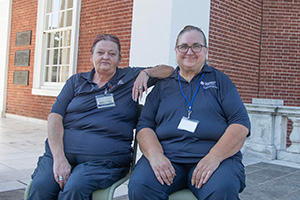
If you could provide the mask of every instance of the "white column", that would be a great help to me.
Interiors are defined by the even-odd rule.
[[[0,30],[0,117],[4,117],[5,112],[6,108],[6,97],[7,81],[8,61],[10,38],[11,17],[12,1],[13,0],[0,0],[0,23],[2,28]]]
[[[134,0],[133,12],[132,31],[131,39],[130,62],[130,66],[149,66],[159,64],[168,64],[176,67],[176,62],[174,48],[176,38],[181,29],[186,25],[194,25],[200,27],[204,32],[208,38],[210,6],[210,0],[184,0],[186,1],[178,0]]]

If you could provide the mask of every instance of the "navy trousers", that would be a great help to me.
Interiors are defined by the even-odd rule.
[[[96,156],[65,154],[72,167],[71,173],[65,186],[62,191],[54,178],[53,171],[53,157],[46,142],[46,150],[43,156],[39,157],[38,165],[32,176],[33,181],[28,200],[90,200],[92,193],[98,189],[106,188],[110,186],[115,182],[123,177],[128,173],[131,160],[131,156],[126,155],[125,162],[121,163],[113,160],[114,159],[105,160]]]
[[[199,200],[234,200],[239,199],[239,194],[245,187],[245,178],[244,167],[241,161],[235,158],[229,158],[223,161],[218,168],[213,174],[207,183],[203,185],[200,189],[198,189],[191,185],[191,180],[193,171],[198,163],[190,164],[171,163],[175,169],[176,175],[171,186],[165,185],[167,184],[162,185],[158,182],[148,161],[143,155],[136,165],[129,182],[129,200],[168,200],[168,196],[174,192],[188,187]]]

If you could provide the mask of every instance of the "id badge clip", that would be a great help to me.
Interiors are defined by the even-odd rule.
[[[179,131],[180,130],[184,130],[189,132],[194,133],[196,129],[199,122],[199,121],[191,119],[186,117],[182,117],[182,118],[178,126]]]
[[[113,94],[108,93],[110,94],[104,93],[106,94],[100,95],[95,96],[96,100],[97,107],[98,109],[110,107],[114,107],[115,105]]]

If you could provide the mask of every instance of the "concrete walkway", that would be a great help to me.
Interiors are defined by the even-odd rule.
[[[36,165],[38,156],[42,155],[44,148],[44,141],[47,136],[46,127],[46,123],[42,121],[35,123],[18,119],[10,118],[0,118],[0,192],[11,190],[20,189],[25,188]]]
[[[21,200],[26,186],[35,167],[39,156],[44,152],[44,142],[47,136],[46,121],[40,120],[35,120],[12,115],[8,115],[7,118],[0,118],[0,200]],[[271,161],[263,160],[248,156],[244,156],[244,163],[246,167],[247,179],[247,188],[240,196],[242,200],[270,200],[275,199],[288,200],[299,199],[300,195],[300,164],[286,162],[277,160]],[[126,195],[127,193],[127,186],[126,183],[117,189],[115,194],[116,200],[124,200],[128,199]]]

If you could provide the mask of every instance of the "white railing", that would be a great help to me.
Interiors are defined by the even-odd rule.
[[[274,159],[289,161],[293,162],[300,163],[300,107],[283,106],[283,101],[281,100],[257,99],[253,99],[252,104],[245,104],[251,121],[251,136],[247,138],[244,146],[242,149],[242,153],[256,156],[266,159],[271,160],[276,160]],[[289,136],[289,140],[291,141],[291,145],[287,147],[288,119],[292,121],[292,130]]]

